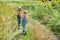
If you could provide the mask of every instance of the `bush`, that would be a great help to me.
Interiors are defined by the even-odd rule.
[[[60,13],[59,15],[60,11],[60,6],[58,6],[59,4],[54,3],[53,2],[52,7],[50,7],[47,5],[42,6],[44,5],[35,6],[38,8],[35,9],[33,15],[32,13],[33,16],[31,17],[37,20],[44,25],[48,27],[46,28],[48,28],[55,34],[60,37],[59,34],[60,36]]]

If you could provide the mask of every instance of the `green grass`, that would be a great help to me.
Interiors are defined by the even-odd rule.
[[[11,34],[15,27],[16,28],[17,27],[17,23],[14,23],[18,20],[16,20],[16,16],[12,17],[10,16],[13,14],[15,14],[17,8],[15,7],[14,9],[11,5],[11,7],[9,6],[5,3],[1,3],[0,6],[1,4],[0,9],[1,11],[0,12],[1,16],[0,16],[2,20],[2,16],[5,16],[3,17],[7,19],[6,23],[4,23],[1,19],[0,21],[0,25],[1,23],[3,28],[4,29],[0,30],[0,40],[5,40],[7,35]],[[32,37],[30,31],[27,31],[27,35],[22,38],[25,40],[32,40]],[[10,30],[9,32],[7,31]],[[18,4],[18,3],[17,2],[17,4]],[[16,6],[16,5],[15,4],[15,6]],[[15,21],[14,22],[14,20],[15,20]],[[11,29],[8,29],[9,28]],[[13,36],[13,35],[12,34],[12,36]]]
[[[15,4],[19,3],[17,4],[28,5],[38,5],[40,3],[38,2],[25,2],[15,1],[11,1],[7,2],[6,0],[6,2],[0,1],[0,3],[17,3]]]
[[[33,40],[33,38],[31,33],[28,29],[27,34],[28,35],[23,36],[23,40]]]
[[[5,31],[9,29],[7,28],[12,28],[8,30],[10,30],[9,33],[11,33],[14,29],[15,28],[17,27],[17,23],[15,23],[16,21],[16,19],[17,21],[16,16],[10,18],[11,15],[14,14],[15,14],[17,8],[16,8],[17,7],[16,5],[18,4],[20,5],[21,4],[26,5],[24,4],[29,4],[29,7],[27,6],[23,6],[23,10],[26,9],[31,13],[30,18],[32,14],[32,16],[36,21],[37,19],[40,23],[44,23],[44,25],[48,27],[50,29],[52,29],[50,30],[56,33],[57,33],[58,37],[60,34],[60,30],[59,32],[60,29],[57,30],[56,28],[60,28],[60,22],[59,24],[60,20],[60,16],[59,18],[60,14],[59,15],[60,11],[60,6],[58,5],[57,7],[57,5],[53,7],[49,8],[49,6],[45,5],[41,6],[43,5],[40,5],[40,3],[34,2],[18,2],[14,1],[12,2],[7,2],[3,3],[5,2],[0,2],[0,5],[3,5],[1,6],[0,7],[0,11],[1,9],[0,14],[2,15],[0,15],[0,19],[2,19],[1,16],[7,17],[5,18],[7,18],[7,22],[9,23],[5,23],[1,21],[3,20],[0,20],[0,25],[1,23],[3,28],[4,29],[0,30],[0,39],[3,40],[4,40],[4,36],[5,38],[7,34],[8,36],[8,32]],[[23,36],[23,40],[33,40],[34,39],[31,34],[29,30],[28,29],[27,34],[26,36]],[[16,6],[15,8],[12,7],[13,6],[10,6],[6,5],[10,3],[15,3],[17,4],[14,6]],[[45,19],[41,18],[44,17],[45,17]],[[48,24],[45,22],[48,21]],[[37,4],[38,4],[39,5],[37,5]],[[55,5],[55,4],[54,3],[54,5]],[[31,7],[31,10],[30,8]],[[55,9],[54,10],[54,8],[55,8]],[[56,10],[57,10],[57,11],[56,12]],[[51,19],[53,20],[50,20]],[[14,21],[15,19],[15,22]],[[56,24],[57,24],[57,25],[56,26]],[[54,28],[56,29],[53,29]],[[33,5],[33,4],[34,4],[34,5]],[[36,5],[35,5],[35,4],[36,4]],[[31,5],[32,5],[32,6],[31,6]]]
[[[38,8],[35,8],[34,12],[30,15],[32,15],[32,19],[33,17],[34,19],[39,21],[40,23],[44,25],[49,29],[56,35],[59,37],[60,37],[60,5],[59,7],[60,4],[58,3],[51,3],[51,7],[48,6],[50,5],[45,4],[47,5],[43,5],[35,6]]]

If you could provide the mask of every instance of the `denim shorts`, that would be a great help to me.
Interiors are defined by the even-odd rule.
[[[21,19],[20,15],[17,15],[18,24],[20,24],[21,20]]]

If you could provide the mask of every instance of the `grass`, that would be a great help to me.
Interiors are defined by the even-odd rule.
[[[13,2],[5,2],[5,3],[4,2],[0,2],[0,9],[1,11],[0,12],[1,15],[0,15],[0,19],[2,19],[2,20],[0,20],[0,29],[2,27],[4,28],[0,30],[1,32],[0,32],[0,40],[6,40],[3,38],[6,37],[6,35],[8,35],[9,33],[12,33],[12,32],[14,30],[13,28],[16,28],[17,27],[17,23],[16,22],[17,19],[16,19],[16,16],[13,17],[11,17],[12,14],[15,14],[16,11],[17,4],[21,5],[20,4],[26,5],[25,4],[29,4],[29,7],[31,7],[31,11],[34,11],[30,13],[33,14],[34,17],[35,18],[37,17],[40,20],[40,17],[44,16],[46,13],[45,12],[47,10],[48,13],[53,10],[52,9],[50,11],[46,8],[46,10],[45,9],[43,9],[43,7],[40,5],[37,6],[37,4],[40,4],[40,3],[36,3],[36,2],[15,2],[14,0]],[[26,36],[23,36],[23,40],[33,40],[34,38],[33,38],[31,33],[30,30],[27,30],[27,35]],[[16,5],[14,5],[15,7],[13,7],[11,5],[9,5],[9,3],[16,3]],[[25,6],[23,7],[23,10],[24,10],[24,8],[27,9],[29,12],[30,8],[27,9],[27,5],[26,8],[25,8]],[[6,23],[4,23],[4,18],[6,19]],[[30,6],[31,4],[32,6]],[[40,12],[42,13],[40,14]],[[44,22],[44,20],[42,20]],[[34,6],[33,6],[34,3]],[[47,6],[44,6],[47,7]],[[38,16],[35,16],[38,15]],[[39,13],[37,14],[37,13]],[[57,16],[57,15],[55,14]],[[54,23],[54,21],[53,22]],[[7,5],[8,4],[8,5]],[[36,5],[35,4],[36,4]],[[39,10],[38,10],[39,9]],[[58,10],[58,9],[57,10]],[[59,12],[60,12],[60,11]],[[33,13],[34,13],[34,14]],[[45,13],[45,14],[44,13]],[[47,14],[48,15],[48,14]],[[3,17],[2,16],[3,16]],[[31,17],[31,16],[30,16]],[[55,16],[54,16],[55,17]],[[52,17],[53,18],[53,17]],[[3,19],[2,18],[3,18]],[[56,21],[56,20],[55,20]],[[40,22],[40,21],[39,21]],[[47,25],[48,26],[48,25]]]
[[[44,25],[49,29],[56,35],[59,37],[60,37],[60,30],[59,32],[60,28],[60,24],[59,26],[60,22],[60,16],[59,18],[60,14],[59,15],[60,11],[60,5],[59,7],[60,4],[58,3],[52,3],[50,8],[49,5],[45,4],[47,5],[40,5],[36,7],[38,8],[36,8],[34,13],[30,14],[32,15],[32,19],[33,17],[34,19],[39,21],[40,23]]]
[[[32,40],[33,39],[32,36],[31,32],[28,30],[27,33],[27,35],[23,36],[23,40]]]
[[[16,18],[16,16],[12,17],[10,16],[14,14],[15,14],[16,8],[14,8],[11,6],[12,7],[9,6],[5,3],[1,3],[0,6],[1,4],[0,8],[1,12],[0,10],[1,17],[0,15],[1,18],[0,19],[3,19],[1,20],[0,21],[0,25],[1,25],[3,26],[0,26],[4,28],[0,30],[0,40],[5,40],[7,35],[10,35],[8,34],[12,33],[13,30],[15,30],[13,29],[17,27]],[[31,31],[27,31],[27,35],[22,38],[25,40],[32,40],[32,38],[30,32]],[[4,21],[4,20],[6,20],[5,24]],[[3,16],[3,17],[2,18],[2,16]],[[13,36],[13,35],[12,34],[12,36]]]

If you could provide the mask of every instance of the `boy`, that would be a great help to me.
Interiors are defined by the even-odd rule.
[[[17,15],[18,25],[18,29],[20,29],[21,19],[21,9],[23,9],[19,6],[17,10],[17,14],[15,15]]]
[[[23,30],[22,31],[25,36],[26,34],[26,30],[27,18],[27,10],[24,10],[24,13],[22,17],[22,22]]]

